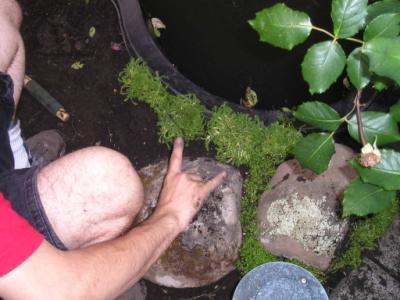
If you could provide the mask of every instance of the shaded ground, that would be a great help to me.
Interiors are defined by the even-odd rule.
[[[101,145],[115,149],[128,156],[136,168],[140,168],[160,158],[169,156],[169,150],[158,142],[155,114],[146,105],[127,102],[119,94],[118,74],[129,60],[126,50],[116,51],[111,49],[111,42],[122,42],[116,15],[112,4],[106,0],[91,0],[88,6],[84,0],[43,0],[37,1],[21,0],[24,12],[24,20],[22,32],[27,52],[27,62],[26,73],[37,81],[62,103],[71,115],[71,120],[66,123],[61,122],[49,113],[24,90],[18,113],[21,120],[24,134],[27,137],[46,129],[59,129],[67,142],[67,151],[72,151],[86,146]],[[148,299],[229,299],[239,277],[237,273],[234,272],[219,284],[201,289],[192,289],[182,290],[166,289],[147,283]],[[200,144],[193,143],[186,150],[185,154],[191,156],[208,155]],[[81,70],[72,70],[71,65],[78,60],[85,65]],[[96,35],[91,39],[87,33],[92,26],[96,28]]]

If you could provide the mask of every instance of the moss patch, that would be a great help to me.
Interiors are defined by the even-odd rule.
[[[360,219],[353,224],[348,246],[345,251],[341,256],[331,267],[329,271],[332,272],[348,267],[352,269],[357,269],[360,265],[362,261],[362,252],[366,250],[374,250],[377,246],[377,242],[380,237],[384,236],[397,213],[399,213],[399,200],[397,199],[393,204],[391,208],[380,213],[367,218]]]
[[[141,59],[133,59],[121,73],[119,78],[122,85],[121,92],[128,100],[145,102],[154,109],[158,117],[158,126],[160,130],[160,142],[170,145],[177,136],[184,136],[186,143],[196,139],[204,139],[206,146],[214,145],[217,152],[216,159],[237,166],[244,166],[247,170],[246,177],[244,183],[244,194],[242,200],[241,220],[244,236],[240,256],[236,266],[243,275],[255,267],[264,263],[284,259],[273,256],[265,250],[257,238],[256,213],[258,202],[262,192],[269,188],[268,183],[275,171],[277,165],[284,161],[291,152],[294,146],[301,138],[301,133],[295,129],[288,120],[282,120],[265,128],[261,120],[245,114],[235,112],[226,105],[214,108],[210,122],[206,122],[204,116],[205,108],[194,95],[171,95],[158,74],[153,74]],[[375,248],[377,244],[377,239],[385,234],[395,215],[399,210],[399,201],[395,201],[393,208],[369,218],[360,219],[354,223],[349,245],[342,256],[329,271],[330,272],[349,266],[356,269],[360,265],[362,258],[362,251]],[[296,260],[286,260],[308,269],[321,281],[325,281],[325,274],[317,269],[307,266]]]
[[[121,90],[121,94],[126,96],[127,99],[133,101],[141,101],[147,103],[155,112],[158,118],[159,136],[160,142],[166,143],[169,147],[178,136],[184,136],[186,143],[205,136],[205,122],[203,116],[205,108],[193,94],[172,96],[158,74],[153,74],[141,59],[132,59],[121,73],[119,77],[122,86]]]

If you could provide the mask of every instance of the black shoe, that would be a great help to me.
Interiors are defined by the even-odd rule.
[[[57,159],[65,154],[66,145],[60,133],[56,130],[45,130],[29,138],[24,142],[27,148],[28,154],[30,160],[31,166],[36,166],[48,163]]]

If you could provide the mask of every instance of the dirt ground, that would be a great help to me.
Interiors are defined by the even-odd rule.
[[[163,145],[159,144],[158,139],[155,115],[149,107],[143,104],[134,105],[130,102],[125,102],[119,91],[118,75],[130,58],[122,45],[122,51],[111,50],[111,43],[123,43],[114,7],[108,0],[91,0],[88,6],[84,0],[20,0],[24,13],[22,32],[26,48],[26,73],[38,82],[65,107],[72,117],[68,122],[63,123],[49,113],[24,90],[17,115],[21,119],[24,136],[28,137],[45,129],[58,129],[64,137],[67,144],[67,152],[89,146],[100,145],[113,148],[125,154],[132,162],[136,168],[140,168],[159,159],[169,156],[169,150]],[[220,300],[229,299],[239,279],[237,272],[233,272],[219,282],[206,288],[177,290],[163,288],[147,282],[148,294],[147,299],[216,299]],[[201,144],[193,143],[184,151],[187,156],[209,155]],[[75,70],[70,66],[78,61],[84,65],[81,70]],[[96,29],[93,38],[89,37],[89,31],[92,26]]]

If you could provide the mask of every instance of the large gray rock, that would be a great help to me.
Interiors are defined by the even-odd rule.
[[[298,259],[307,264],[323,270],[328,268],[336,250],[340,245],[348,231],[348,222],[339,218],[341,200],[344,189],[351,180],[357,176],[356,172],[347,163],[354,155],[351,149],[342,145],[336,145],[336,152],[331,161],[329,168],[324,173],[317,175],[309,170],[302,169],[299,163],[295,159],[280,165],[271,181],[272,189],[264,192],[259,202],[258,217],[259,238],[264,247],[274,255]]]
[[[242,179],[239,171],[231,167],[207,158],[200,158],[193,161],[185,159],[183,163],[183,171],[201,176],[205,180],[210,179],[225,169],[227,175],[223,183],[206,199],[202,208],[192,223],[172,244],[164,254],[150,269],[144,277],[152,282],[163,286],[180,288],[193,287],[198,287],[210,284],[218,280],[235,268],[234,262],[238,258],[242,237],[240,221],[240,202],[242,191]],[[139,173],[144,183],[145,191],[145,204],[143,210],[139,213],[138,222],[145,220],[156,207],[158,198],[167,169],[167,161],[165,160],[144,168]]]

